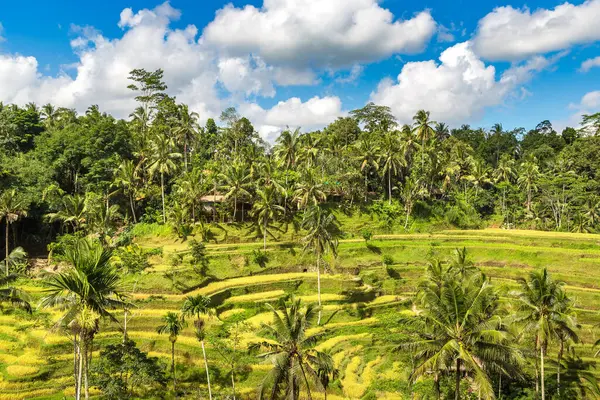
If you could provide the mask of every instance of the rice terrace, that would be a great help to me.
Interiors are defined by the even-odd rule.
[[[600,399],[600,90],[596,87],[600,77],[600,0],[506,0],[496,5],[481,1],[303,0],[164,1],[31,2],[6,2],[0,12],[0,400],[121,400],[125,399],[282,400],[543,400]]]

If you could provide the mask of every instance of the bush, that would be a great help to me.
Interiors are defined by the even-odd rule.
[[[386,254],[382,256],[382,262],[384,266],[389,266],[395,263],[392,256],[388,254]]]
[[[373,234],[370,230],[366,229],[365,229],[361,231],[361,235],[363,239],[367,242],[371,240],[373,236]]]
[[[80,233],[73,234],[65,234],[57,237],[56,241],[48,244],[47,248],[49,252],[48,260],[55,261],[63,261],[65,252],[67,248],[73,247],[77,241],[84,236]]]
[[[259,249],[257,249],[253,251],[252,256],[252,261],[258,265],[262,268],[265,268],[267,263],[268,263],[269,259],[267,252]]]
[[[381,224],[386,230],[391,231],[398,220],[405,214],[404,207],[397,202],[390,203],[381,201],[376,203],[371,207],[371,211],[377,216],[381,223]]]
[[[151,265],[148,260],[149,256],[148,252],[144,251],[138,244],[134,244],[128,246],[116,249],[113,256],[113,261],[116,266],[123,269],[128,273],[132,274],[142,272]]]
[[[188,245],[190,249],[192,257],[192,263],[194,267],[201,276],[205,276],[208,270],[209,260],[206,253],[206,248],[205,244],[194,239],[191,239]]]
[[[169,256],[169,265],[174,267],[179,266],[182,264],[183,260],[183,254],[179,253],[174,253]]]

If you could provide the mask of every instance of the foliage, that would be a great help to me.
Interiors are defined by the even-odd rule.
[[[134,397],[147,397],[158,395],[165,386],[167,381],[164,372],[164,368],[156,357],[149,357],[147,353],[141,351],[132,340],[128,340],[123,343],[104,346],[99,357],[92,370],[92,382],[100,388],[107,399],[128,399]]]

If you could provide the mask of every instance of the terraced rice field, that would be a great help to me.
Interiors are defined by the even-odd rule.
[[[600,322],[600,236],[584,234],[565,234],[525,231],[486,230],[482,231],[446,231],[428,234],[378,236],[367,245],[363,240],[351,239],[341,241],[337,260],[328,260],[329,268],[322,281],[325,326],[311,328],[310,333],[321,333],[318,349],[332,353],[340,378],[331,384],[329,399],[358,399],[369,393],[381,399],[410,398],[407,380],[410,368],[408,355],[394,350],[394,344],[401,336],[397,321],[398,313],[410,314],[410,300],[427,260],[434,256],[447,257],[454,248],[466,246],[473,260],[499,285],[504,286],[508,297],[518,278],[537,268],[546,267],[557,278],[566,281],[571,294],[577,301],[578,318],[582,324],[581,354],[588,359],[593,356],[591,346],[599,331],[593,327]],[[218,315],[209,320],[209,336],[206,347],[216,398],[231,393],[229,367],[219,352],[210,334],[225,325],[239,330],[239,346],[246,346],[260,338],[260,324],[269,322],[271,317],[264,304],[295,293],[307,302],[316,302],[316,276],[311,255],[303,254],[299,246],[287,243],[275,243],[268,246],[269,261],[265,269],[250,262],[252,251],[263,244],[228,244],[208,245],[210,282],[199,276],[185,262],[176,268],[167,265],[171,253],[187,251],[187,244],[174,239],[147,237],[137,240],[144,247],[163,247],[163,257],[152,257],[153,267],[140,275],[129,279],[137,307],[128,325],[128,335],[144,350],[168,363],[170,355],[170,344],[167,337],[155,333],[161,317],[168,311],[178,311],[185,296],[199,293],[212,296]],[[68,336],[52,328],[60,313],[37,309],[31,317],[16,311],[0,315],[0,399],[61,399],[72,395],[72,345]],[[191,398],[198,398],[198,390],[204,390],[203,364],[200,347],[190,325],[177,341],[176,350],[180,384]],[[239,356],[239,369],[236,375],[238,398],[255,399],[256,389],[269,368],[253,355],[244,353]],[[96,350],[102,345],[119,342],[122,334],[115,324],[105,323],[94,342]],[[36,279],[22,282],[22,288],[30,292],[34,303],[42,296],[40,283]],[[390,274],[382,264],[383,255],[391,257],[394,274]]]

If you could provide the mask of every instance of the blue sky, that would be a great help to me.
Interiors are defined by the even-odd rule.
[[[163,68],[171,93],[200,112],[202,119],[217,116],[222,108],[232,105],[251,119],[266,137],[288,125],[314,130],[370,100],[390,106],[401,122],[408,122],[416,109],[427,108],[435,119],[446,121],[454,126],[464,123],[486,127],[500,121],[506,128],[535,126],[540,120],[549,119],[559,128],[578,123],[581,113],[594,112],[600,108],[600,46],[600,28],[596,22],[600,11],[600,0],[577,1],[562,3],[555,1],[510,1],[493,3],[478,1],[323,0],[197,1],[174,0],[169,3],[107,0],[102,3],[63,1],[56,3],[38,1],[6,3],[0,9],[0,101],[20,103],[49,101],[82,111],[93,103],[124,118],[135,104],[125,88],[127,71],[133,68]]]

